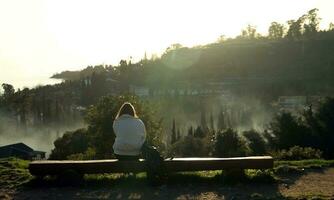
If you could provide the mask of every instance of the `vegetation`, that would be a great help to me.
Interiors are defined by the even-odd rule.
[[[15,158],[8,158],[4,159],[0,159],[0,188],[5,189],[10,189],[15,188],[25,183],[29,182],[32,178],[32,177],[28,171],[28,161],[23,160]]]
[[[275,138],[273,142],[269,145],[275,149],[287,149],[296,145],[303,147],[310,147],[318,149],[322,151],[325,158],[333,158],[334,154],[334,148],[332,144],[334,144],[333,130],[334,118],[334,98],[327,98],[319,107],[317,110],[313,110],[312,106],[305,111],[302,116],[298,117],[294,116],[290,113],[282,113],[278,114],[270,126],[271,134]]]
[[[88,127],[68,132],[54,142],[55,148],[51,154],[50,159],[84,159],[109,158],[113,156],[111,145],[115,137],[112,128],[112,122],[121,104],[126,101],[133,103],[147,127],[148,140],[167,155],[182,156],[227,156],[260,155],[275,152],[281,156],[289,154],[291,148],[297,145],[303,148],[310,147],[316,152],[321,151],[324,158],[334,158],[334,121],[334,100],[330,97],[319,105],[312,105],[302,113],[279,112],[270,106],[272,101],[283,95],[307,95],[331,96],[333,92],[334,61],[332,56],[334,51],[334,29],[319,30],[320,19],[315,8],[304,15],[285,24],[271,22],[268,37],[258,34],[255,26],[248,25],[238,37],[225,39],[222,37],[215,43],[190,48],[177,44],[170,45],[160,57],[149,59],[145,56],[142,60],[136,63],[122,59],[117,66],[106,65],[90,66],[79,72],[63,72],[53,76],[67,80],[60,84],[44,86],[28,89],[16,90],[9,84],[2,84],[4,93],[0,96],[0,135],[6,130],[7,122],[20,129],[27,130],[31,127],[39,128],[44,127],[57,129],[61,126],[84,120]],[[277,113],[265,131],[242,129],[243,134],[238,132],[239,127],[250,127],[251,119],[258,110],[249,111],[248,101],[238,106],[224,102],[220,98],[226,90],[232,96],[248,99],[256,97],[266,110]],[[219,104],[210,108],[206,105],[214,102],[209,95],[217,95]],[[177,115],[183,112],[190,115],[182,122],[178,121]],[[129,96],[124,93],[139,93],[142,97]],[[206,120],[210,110],[210,121]],[[171,128],[166,124],[173,124]],[[304,155],[299,159],[308,157]],[[318,154],[312,154],[318,158]],[[308,151],[304,149],[300,152]]]
[[[88,129],[80,129],[72,132],[68,132],[54,142],[55,147],[50,155],[50,159],[64,159],[71,158],[78,159],[83,158],[88,159],[109,158],[113,157],[113,153],[112,144],[114,143],[115,135],[113,129],[113,121],[114,121],[118,111],[122,104],[127,101],[132,103],[136,109],[137,113],[146,125],[147,142],[156,145],[161,151],[164,148],[161,137],[161,123],[158,118],[155,118],[154,112],[154,108],[146,102],[141,100],[137,97],[128,95],[129,96],[117,96],[119,97],[109,96],[103,97],[97,104],[88,108],[85,116],[85,120],[88,125]]]
[[[231,129],[227,129],[226,131],[220,132],[217,135],[217,137],[214,145],[215,151],[215,155],[218,157],[231,157],[244,156],[248,154],[248,150],[246,145],[244,141],[238,136],[237,132]]]
[[[316,159],[321,159],[322,157],[322,152],[319,150],[308,147],[303,148],[298,146],[294,146],[287,150],[282,150],[274,153],[273,156],[275,159],[280,160],[297,160]]]

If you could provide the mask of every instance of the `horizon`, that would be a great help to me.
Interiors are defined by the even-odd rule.
[[[318,8],[321,19],[320,29],[327,29],[330,22],[334,22],[334,15],[330,10],[334,3],[328,0],[313,0],[301,2],[282,1],[269,3],[258,0],[254,2],[244,2],[240,0],[231,2],[227,1],[198,1],[194,2],[186,1],[179,2],[175,1],[170,2],[145,0],[140,2],[126,1],[121,2],[99,1],[73,1],[69,2],[63,1],[46,1],[34,0],[29,2],[5,1],[0,2],[0,21],[2,28],[0,35],[0,66],[2,72],[0,76],[1,82],[13,84],[16,88],[29,87],[47,83],[47,79],[54,74],[67,70],[80,70],[90,65],[107,64],[117,65],[121,59],[136,61],[141,60],[146,52],[149,57],[154,54],[159,55],[170,45],[176,43],[189,47],[213,43],[222,35],[233,38],[240,35],[242,29],[249,24],[256,26],[258,32],[263,35],[267,35],[267,30],[271,22],[275,21],[286,24],[288,19],[296,19],[311,9]],[[38,76],[46,80],[38,83]]]

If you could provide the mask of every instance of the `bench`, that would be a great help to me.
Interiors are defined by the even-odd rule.
[[[29,170],[31,174],[39,177],[47,175],[58,175],[67,170],[72,170],[80,174],[88,174],[109,173],[146,172],[146,167],[145,160],[131,161],[119,161],[116,159],[112,159],[108,160],[92,160],[78,161],[68,160],[58,161],[52,160],[34,161],[29,164]],[[164,162],[167,172],[194,171],[212,170],[233,169],[268,169],[273,167],[273,158],[269,156],[255,156],[251,157],[244,157],[222,158],[181,158],[165,159]]]

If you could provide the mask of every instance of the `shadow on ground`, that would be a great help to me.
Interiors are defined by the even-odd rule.
[[[283,199],[278,190],[278,183],[264,179],[260,181],[253,179],[245,179],[241,181],[227,181],[226,176],[219,174],[211,176],[200,176],[190,173],[171,174],[168,179],[162,185],[156,186],[150,186],[145,177],[139,174],[137,177],[131,176],[118,175],[118,178],[114,175],[106,175],[86,176],[84,180],[75,183],[65,184],[58,180],[50,178],[47,180],[33,180],[16,192],[14,196],[15,199],[105,199],[264,199]]]

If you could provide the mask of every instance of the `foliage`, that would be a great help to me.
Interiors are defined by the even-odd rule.
[[[78,153],[69,155],[65,158],[68,160],[91,160],[95,158],[96,156],[96,152],[94,148],[90,147],[88,147],[88,149],[83,153]]]
[[[248,148],[249,146],[251,153],[249,154],[254,155],[264,155],[266,152],[266,143],[264,139],[259,133],[254,130],[248,130],[250,131],[245,131],[243,132],[243,136],[247,139],[248,143]]]
[[[274,153],[273,152],[273,156],[275,159],[282,160],[297,160],[314,159],[318,159],[322,158],[322,153],[320,150],[311,148],[312,147],[305,147],[305,148],[297,146],[293,146],[295,147],[292,147],[287,150],[281,150]]]
[[[90,107],[87,112],[85,119],[88,125],[88,131],[92,138],[92,143],[95,148],[97,157],[102,158],[107,157],[111,157],[113,153],[112,150],[112,144],[114,143],[115,135],[113,131],[113,122],[116,116],[119,109],[124,102],[129,102],[134,105],[138,116],[144,123],[146,127],[146,138],[149,143],[153,144],[159,148],[159,150],[163,150],[163,146],[161,138],[162,131],[161,126],[161,120],[155,118],[154,111],[155,110],[152,105],[139,99],[138,97],[134,96],[127,95],[125,96],[108,96],[104,97],[95,105]]]
[[[249,150],[246,145],[245,141],[239,136],[237,132],[230,128],[225,131],[219,132],[218,131],[215,141],[214,148],[214,152],[215,156],[222,157],[231,157],[244,156],[248,154]]]
[[[163,151],[163,145],[161,139],[161,122],[154,118],[154,108],[153,108],[145,102],[134,96],[120,96],[116,97],[112,96],[107,96],[102,98],[96,105],[89,107],[86,113],[85,120],[88,125],[88,129],[80,129],[73,132],[69,132],[55,141],[55,149],[53,149],[49,159],[90,159],[109,158],[113,156],[113,151],[112,147],[115,137],[113,130],[113,122],[121,105],[125,102],[130,102],[133,104],[140,119],[142,119],[146,127],[146,137],[148,142],[155,145]]]
[[[334,156],[333,149],[334,136],[333,132],[334,112],[333,110],[334,106],[334,98],[326,98],[315,111],[311,105],[303,114],[304,121],[303,122],[307,127],[311,133],[309,144],[310,146],[321,149],[323,151],[326,158],[331,158]]]
[[[268,37],[271,39],[279,39],[283,38],[285,30],[285,29],[284,25],[277,22],[272,22],[269,28],[268,33],[269,31]]]
[[[334,124],[334,98],[328,98],[320,104],[319,108],[315,112],[311,106],[304,112],[302,116],[297,118],[290,113],[283,112],[277,115],[274,119],[270,125],[270,130],[272,132],[265,135],[273,141],[271,145],[275,145],[277,149],[288,149],[294,146],[308,147],[312,147],[318,149],[322,151],[325,158],[334,158]]]
[[[310,135],[310,133],[306,126],[302,124],[300,119],[297,118],[290,113],[286,112],[282,112],[275,116],[273,120],[270,124],[270,128],[271,132],[276,138],[277,144],[276,144],[279,149],[286,149],[291,147],[295,145],[305,146],[305,142],[308,138]]]
[[[28,167],[29,161],[27,161],[15,158],[6,158],[4,159],[0,159],[0,188],[3,189],[12,189],[17,187],[31,180],[32,178],[28,171]]]
[[[184,137],[180,140],[173,144],[169,153],[170,154],[175,157],[193,157],[200,156],[205,157],[210,155],[211,147],[210,143],[210,139],[206,137],[204,138],[200,138],[190,135],[186,135],[188,136]]]
[[[52,151],[50,155],[49,159],[54,160],[62,160],[67,159],[68,156],[74,154],[78,154],[86,151],[89,145],[90,139],[86,129],[78,129],[78,130],[71,132],[66,132],[62,137],[57,139],[54,143],[55,148]]]
[[[254,39],[260,36],[257,32],[256,27],[249,24],[248,24],[246,28],[242,30],[241,38],[250,39]]]

